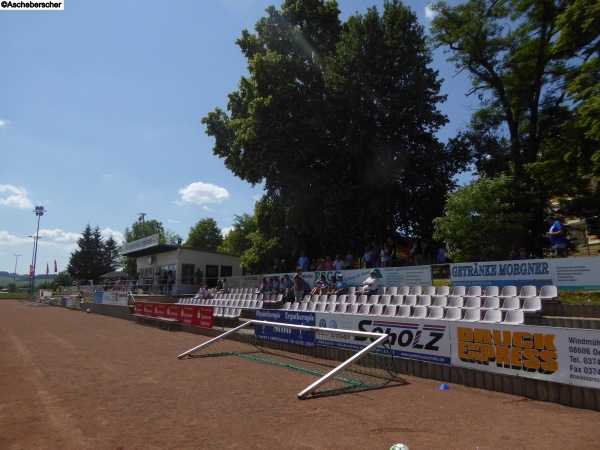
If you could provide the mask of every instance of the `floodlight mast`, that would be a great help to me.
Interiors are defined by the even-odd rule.
[[[14,257],[15,255],[15,266],[13,276],[14,291],[17,292],[16,281],[16,277],[17,265],[18,257],[22,255],[19,254],[13,254]]]
[[[34,249],[33,268],[31,280],[31,296],[33,299],[33,295],[35,287],[35,274],[37,258],[37,254],[39,235],[40,220],[46,211],[43,206],[35,206],[34,212],[38,218],[36,234],[34,244]]]

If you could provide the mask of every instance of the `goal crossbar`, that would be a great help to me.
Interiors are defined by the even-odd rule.
[[[256,320],[250,320],[206,342],[186,351],[178,356],[180,360],[197,352],[227,337],[236,333],[245,328],[262,325],[267,326],[280,327],[317,332],[324,332],[337,334],[359,336],[373,339],[373,341],[355,354],[341,363],[309,386],[297,394],[298,398],[303,399],[313,393],[322,385],[349,366],[361,360],[375,348],[383,344],[389,340],[389,335],[382,333],[337,329],[313,326],[285,323]]]

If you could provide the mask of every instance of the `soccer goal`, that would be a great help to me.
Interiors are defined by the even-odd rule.
[[[320,378],[296,395],[302,400],[310,395],[328,395],[350,391],[373,389],[384,386],[398,376],[388,334],[339,329],[255,320],[251,320],[179,355],[178,358],[202,358],[234,355],[262,363],[281,367],[318,377]]]

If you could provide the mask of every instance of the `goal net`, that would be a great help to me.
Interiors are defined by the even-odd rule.
[[[251,320],[179,355],[178,359],[189,358],[200,358],[224,356],[238,356],[258,362],[292,370],[318,377],[316,381],[297,394],[302,400],[310,395],[330,395],[350,391],[373,389],[382,387],[398,376],[388,334],[338,329],[255,320]]]

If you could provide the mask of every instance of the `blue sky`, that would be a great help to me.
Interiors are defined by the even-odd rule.
[[[262,190],[234,177],[212,153],[213,140],[206,135],[200,119],[216,107],[226,108],[227,95],[236,89],[240,76],[246,73],[246,62],[235,42],[243,29],[251,30],[269,5],[280,6],[281,2],[257,0],[163,1],[65,0],[65,11],[0,11],[0,60],[4,68],[0,75],[0,270],[13,273],[17,261],[17,273],[27,273],[32,258],[33,240],[37,225],[34,206],[44,206],[46,213],[41,219],[36,275],[43,275],[56,259],[59,271],[64,270],[81,233],[88,224],[121,242],[126,227],[130,227],[144,211],[147,220],[156,220],[185,239],[191,227],[203,218],[212,217],[226,232],[237,214],[250,213]],[[469,121],[468,107],[475,99],[464,97],[470,86],[465,75],[455,76],[455,67],[445,62],[446,56],[437,50],[433,65],[446,80],[442,89],[450,98],[440,108],[451,120],[438,137],[444,142]],[[338,0],[343,20],[374,5],[381,11],[382,0]],[[424,26],[428,25],[427,1],[406,0]]]

